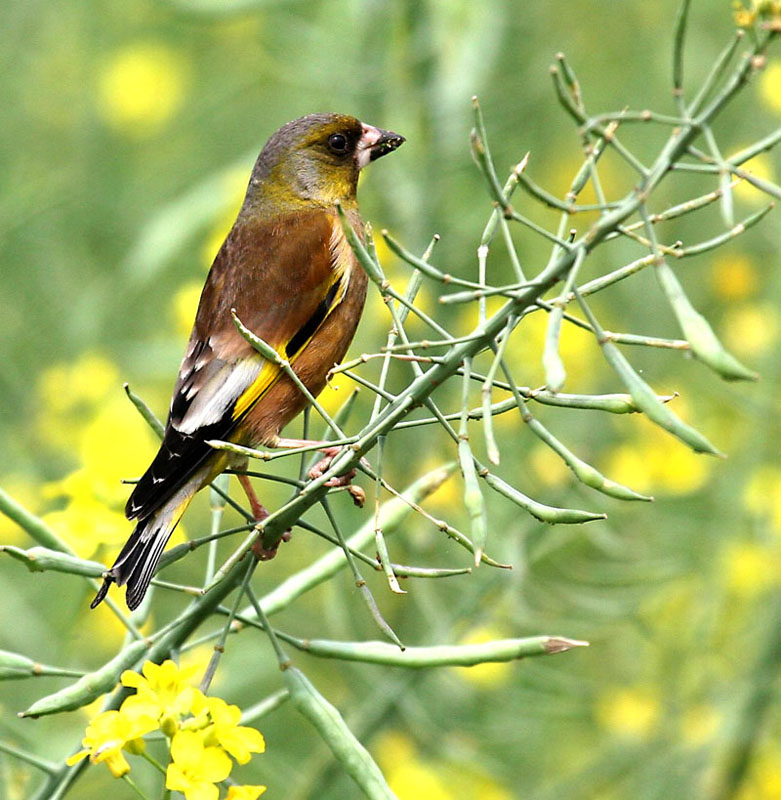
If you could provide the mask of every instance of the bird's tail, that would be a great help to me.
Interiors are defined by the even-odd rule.
[[[127,584],[126,597],[127,606],[131,610],[136,609],[143,599],[166,544],[194,495],[194,490],[179,492],[149,516],[139,521],[111,568],[106,574],[103,583],[91,604],[91,609],[97,607],[105,597],[112,582],[120,586]]]

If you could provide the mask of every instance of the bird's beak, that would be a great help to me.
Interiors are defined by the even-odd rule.
[[[359,168],[363,168],[370,162],[395,150],[404,143],[405,138],[399,134],[364,124],[362,134],[357,147],[357,158]]]

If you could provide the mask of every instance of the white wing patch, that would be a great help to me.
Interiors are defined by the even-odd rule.
[[[190,434],[207,425],[215,423],[222,419],[226,412],[252,383],[257,377],[266,360],[256,356],[252,356],[236,363],[226,363],[212,375],[206,383],[198,388],[186,413],[180,422],[174,426],[182,434]],[[193,394],[192,388],[188,394]]]

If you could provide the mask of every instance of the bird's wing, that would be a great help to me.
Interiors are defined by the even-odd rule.
[[[261,357],[237,331],[230,315],[233,308],[242,323],[292,363],[344,296],[355,260],[344,240],[338,219],[322,210],[284,216],[262,224],[255,220],[240,221],[235,225],[214,261],[202,294],[194,326],[176,384],[161,449],[127,501],[126,514],[130,519],[146,517],[168,498],[214,451],[206,442],[227,438],[237,424],[279,378],[280,368]]]

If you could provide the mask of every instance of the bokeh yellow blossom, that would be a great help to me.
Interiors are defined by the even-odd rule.
[[[78,556],[88,558],[94,554],[99,545],[105,545],[111,548],[118,548],[124,543],[129,533],[128,523],[123,513],[109,508],[102,502],[91,496],[74,496],[63,509],[49,512],[42,516],[43,521],[65,542],[69,545]]]
[[[770,159],[764,154],[759,154],[741,165],[741,169],[752,174],[755,177],[762,180],[774,181],[774,174]],[[767,195],[747,180],[741,180],[735,187],[733,191],[741,199],[747,202],[758,205],[767,202]]]
[[[781,61],[776,60],[769,63],[759,80],[758,89],[763,102],[771,109],[777,113],[781,114]]]
[[[737,800],[781,800],[781,749],[777,748],[773,751],[760,753],[753,761],[748,776],[735,796]]]
[[[351,383],[345,376],[337,374],[326,386],[318,397],[318,402],[327,413],[332,416],[339,410],[349,397],[352,391],[353,387]],[[320,420],[320,416],[317,412],[313,410],[313,419]]]
[[[546,445],[540,442],[532,447],[528,455],[528,462],[530,469],[541,482],[547,486],[556,487],[564,485],[573,478],[573,474],[559,455]]]
[[[625,687],[606,691],[597,701],[595,711],[597,721],[603,729],[619,736],[632,738],[645,739],[653,732],[660,716],[660,703],[657,694],[647,687]]]
[[[189,75],[189,65],[180,53],[169,46],[158,42],[136,42],[117,51],[104,63],[98,75],[98,111],[109,125],[122,133],[133,136],[142,136],[156,132],[165,125],[182,106]]]
[[[203,286],[202,281],[193,281],[183,284],[173,295],[170,306],[171,316],[177,337],[184,340],[189,336],[193,326]]]
[[[126,540],[129,529],[123,510],[129,491],[121,480],[141,473],[155,452],[156,440],[148,425],[124,395],[117,366],[99,353],[85,353],[70,364],[56,364],[43,371],[38,380],[36,427],[45,449],[73,458],[78,466],[63,478],[46,484],[41,493],[41,498],[59,502],[61,507],[43,514],[43,518],[81,557],[92,557],[101,545],[118,548]],[[184,533],[177,530],[176,538],[180,540]]]
[[[722,720],[722,716],[714,706],[707,704],[698,704],[686,710],[682,716],[681,725],[681,733],[685,742],[691,746],[698,747],[712,740],[716,733]]]
[[[218,747],[205,746],[201,736],[195,732],[183,730],[175,734],[171,743],[171,755],[172,761],[168,766],[166,776],[166,788],[183,792],[187,800],[218,800],[219,790],[215,784],[227,778],[233,765],[225,752]]]
[[[604,368],[600,351],[593,334],[564,320],[561,326],[558,351],[566,371],[565,391],[589,391],[596,378]],[[542,312],[537,312],[525,318],[513,335],[508,347],[506,359],[515,379],[520,385],[539,386],[545,384],[545,376],[542,364],[542,356],[549,316]]]
[[[64,498],[66,502],[64,508],[46,513],[43,518],[80,556],[91,556],[99,545],[120,546],[128,536],[128,524],[123,512],[129,489],[121,479],[140,473],[153,454],[155,443],[154,436],[138,413],[122,394],[115,397],[106,397],[92,413],[85,414],[85,422],[71,426],[70,435],[76,438],[73,449],[81,466],[60,480],[46,484],[43,496],[50,498]]]
[[[641,492],[662,493],[677,495],[685,495],[702,488],[711,473],[712,465],[705,457],[694,452],[661,429],[643,420],[638,420],[638,425],[641,429],[637,439],[620,444],[608,451],[604,473],[614,480]]]
[[[764,464],[755,469],[749,476],[743,491],[743,504],[748,511],[759,518],[767,520],[771,523],[777,536],[781,536],[781,467],[774,464]]]
[[[41,500],[39,492],[30,479],[20,473],[11,473],[0,477],[0,488],[22,506],[33,513],[38,513]],[[9,517],[4,514],[0,514],[0,543],[7,545],[20,546],[29,546],[31,540],[26,531]]]
[[[759,357],[769,352],[777,343],[779,331],[779,314],[773,303],[761,303],[747,303],[728,307],[724,315],[722,324],[724,344],[738,356]]]
[[[89,352],[81,355],[71,363],[59,363],[45,369],[38,378],[36,391],[38,412],[37,425],[41,438],[48,444],[68,448],[74,447],[78,441],[80,427],[77,423],[93,412],[119,386],[119,373],[117,367],[105,357],[99,354]]]
[[[553,162],[542,166],[531,163],[529,168],[533,177],[536,171],[542,178],[543,187],[554,193],[558,197],[563,198],[569,190],[575,177],[583,166],[583,160],[575,156],[571,158],[555,158]],[[606,197],[612,199],[623,196],[630,187],[632,178],[631,173],[623,171],[619,160],[605,157],[599,160],[597,171],[600,184]],[[598,198],[594,190],[592,181],[588,179],[576,202],[583,205],[598,203]],[[578,225],[581,219],[591,221],[591,212],[578,213]]]
[[[490,662],[467,667],[457,667],[453,668],[462,679],[481,688],[495,688],[505,683],[512,673],[514,665],[510,662]],[[480,644],[506,638],[505,634],[494,628],[486,626],[472,628],[458,643],[465,645]]]
[[[157,721],[148,715],[127,714],[116,710],[110,710],[100,714],[91,721],[87,727],[82,743],[87,748],[66,759],[68,764],[72,765],[89,756],[92,763],[105,763],[115,777],[120,777],[131,770],[122,750],[130,746],[136,753],[142,752],[144,735],[157,728]]]
[[[771,544],[740,541],[729,543],[722,553],[722,562],[727,588],[732,594],[742,599],[750,599],[763,593],[772,587],[781,585],[781,554],[779,542],[775,541]]]
[[[376,756],[383,770],[389,785],[399,800],[453,800],[457,796],[449,791],[446,783],[430,765],[419,757],[415,745],[408,737],[398,732],[390,732],[381,737],[376,747]]]
[[[735,253],[727,255],[718,256],[713,262],[710,277],[711,286],[715,294],[723,300],[728,301],[744,300],[756,291],[759,285],[759,280],[755,266],[749,257],[743,253]]]

